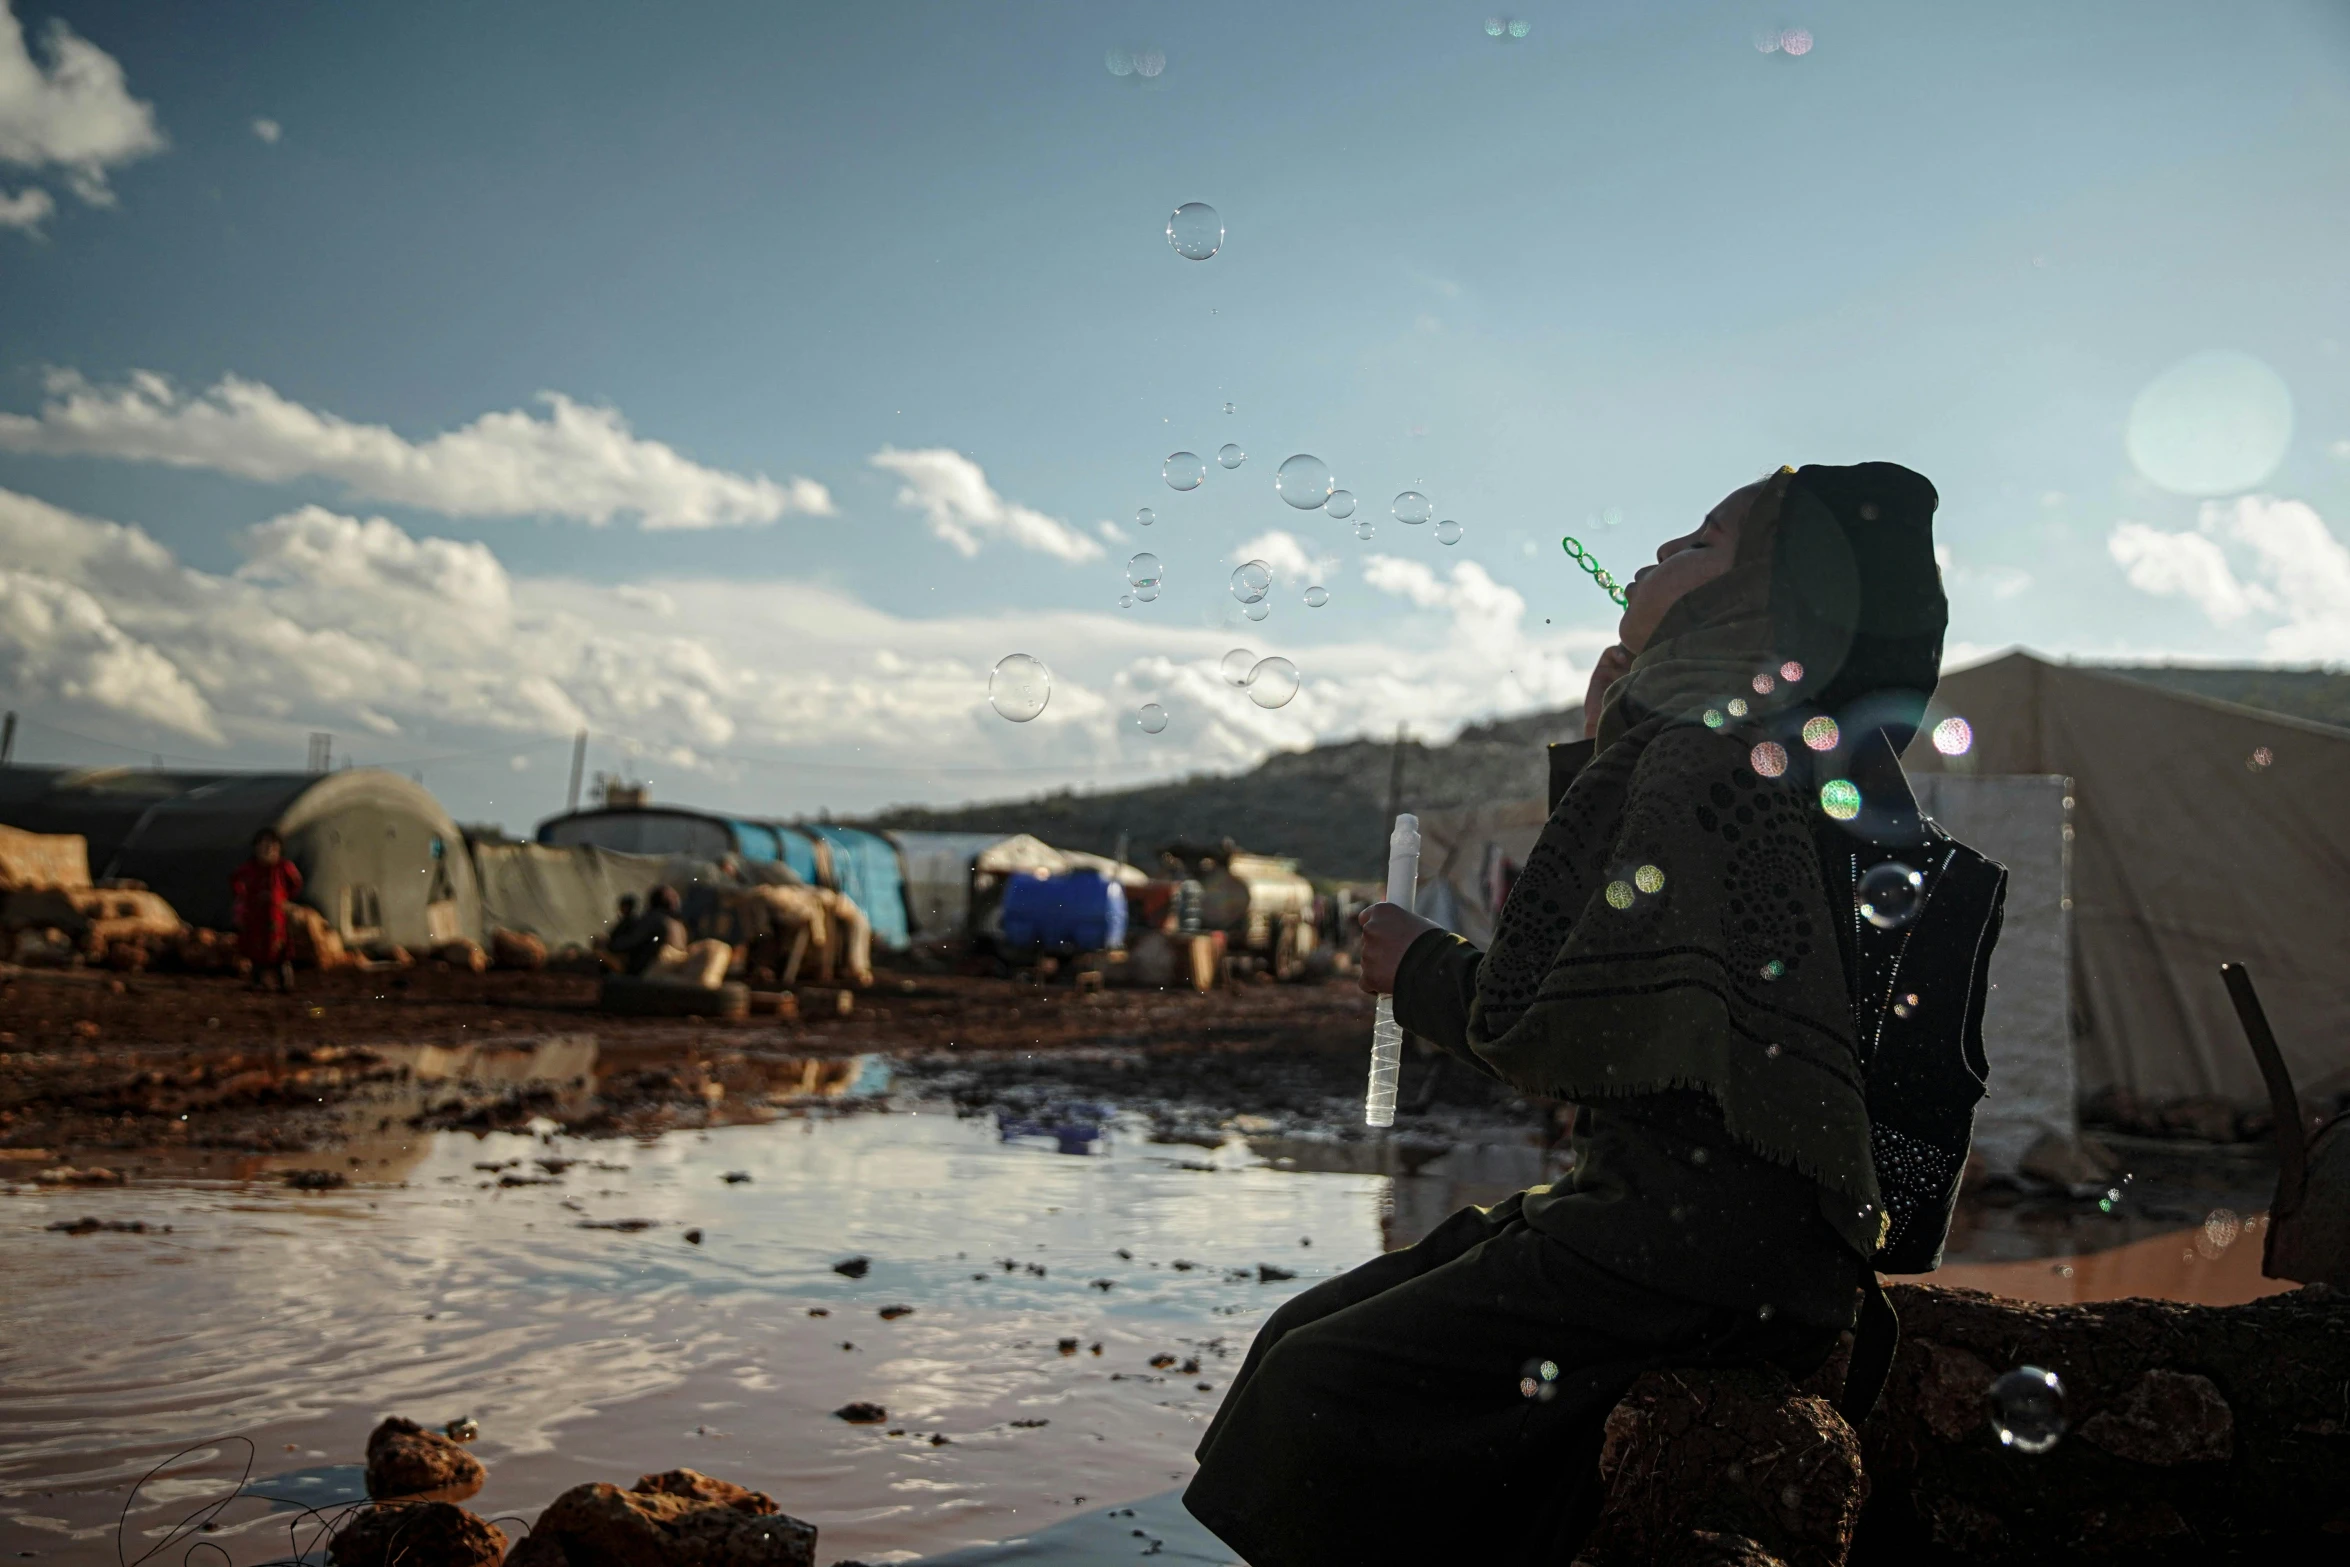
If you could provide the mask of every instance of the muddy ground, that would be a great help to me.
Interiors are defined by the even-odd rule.
[[[1246,983],[1213,992],[1109,990],[956,975],[884,973],[869,991],[801,990],[796,1019],[689,1020],[611,1017],[596,1010],[591,976],[418,968],[305,975],[291,999],[216,977],[0,969],[0,1176],[147,1163],[237,1169],[235,1155],[335,1154],[407,1129],[519,1127],[541,1117],[573,1132],[636,1135],[763,1116],[803,1101],[860,1102],[861,1057],[887,1056],[898,1087],[1056,1124],[1084,1118],[1088,1096],[1150,1109],[1162,1136],[1215,1143],[1232,1117],[1247,1115],[1251,1131],[1357,1135],[1372,1004],[1350,982]],[[1406,1096],[1434,1087],[1424,1120],[1434,1140],[1447,1141],[1464,1118],[1548,1136],[1551,1115],[1458,1068],[1431,1082],[1432,1062],[1407,1067]]]

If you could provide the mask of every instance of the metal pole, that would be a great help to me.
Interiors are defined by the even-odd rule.
[[[566,808],[567,813],[577,812],[579,804],[585,756],[589,735],[587,730],[583,728],[576,733],[569,779]]]
[[[10,766],[12,762],[13,747],[17,725],[17,713],[9,710],[0,721],[0,767]]]

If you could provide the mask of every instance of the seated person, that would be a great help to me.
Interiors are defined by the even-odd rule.
[[[630,938],[626,971],[631,975],[668,983],[714,988],[723,983],[734,952],[728,943],[712,939],[693,941],[679,914],[683,901],[676,887],[664,885],[652,889],[646,914]]]
[[[1505,903],[1489,953],[1386,902],[1364,911],[1363,987],[1391,993],[1402,1026],[1525,1093],[1583,1106],[1572,1176],[1456,1215],[1420,1242],[1297,1294],[1268,1319],[1201,1444],[1186,1507],[1254,1566],[1569,1562],[1597,1513],[1602,1422],[1631,1380],[1650,1368],[1774,1364],[1799,1377],[1817,1369],[1855,1318],[1889,1224],[1875,1169],[1859,1006],[1864,984],[1847,863],[1867,864],[1848,803],[1909,800],[1895,757],[1936,681],[1946,610],[1932,549],[1933,487],[1909,469],[1871,465],[1782,471],[1735,491],[1639,574],[1585,711],[1595,750],[1560,798]],[[1849,736],[1817,727],[1839,714]]]

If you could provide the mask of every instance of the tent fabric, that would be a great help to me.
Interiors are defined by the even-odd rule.
[[[640,808],[618,807],[573,812],[543,821],[534,834],[539,843],[556,846],[589,844],[618,852],[642,855],[679,855],[710,861],[742,851],[729,819],[692,810],[653,806]]]
[[[470,846],[480,888],[483,929],[506,929],[539,937],[552,949],[588,945],[611,929],[620,896],[635,895],[641,902],[654,887],[669,879],[674,862],[664,857],[621,853],[589,845],[569,846],[476,842]]]
[[[1422,844],[1417,911],[1454,931],[1481,948],[1491,945],[1495,921],[1517,867],[1524,865],[1549,814],[1543,801],[1532,799],[1420,814]]]
[[[2081,1091],[2122,1090],[2151,1102],[2209,1095],[2248,1108],[2266,1103],[2263,1083],[2219,980],[2222,960],[2248,965],[2300,1092],[2312,1098],[2350,1088],[2350,1045],[2342,1026],[2350,932],[2350,732],[2014,653],[1944,676],[1919,737],[1903,758],[1912,773],[2063,774],[2072,778],[2072,1022]],[[1936,749],[1935,725],[1962,716],[1971,728],[1972,744],[1957,756]]]
[[[893,831],[887,835],[896,843],[903,868],[914,933],[928,940],[942,940],[961,936],[967,929],[971,911],[971,881],[978,859],[1002,839],[1000,834]]]
[[[801,828],[829,846],[834,877],[833,886],[857,903],[870,921],[873,939],[885,948],[900,951],[908,945],[909,935],[903,873],[895,845],[881,834],[831,823],[810,823]]]

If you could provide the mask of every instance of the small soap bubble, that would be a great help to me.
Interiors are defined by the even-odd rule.
[[[1907,924],[1916,914],[1923,900],[1924,877],[1920,872],[1898,861],[1888,861],[1872,867],[1860,877],[1855,894],[1859,912],[1878,929],[1895,929]]]
[[[1326,513],[1336,519],[1343,521],[1353,516],[1357,508],[1357,499],[1350,491],[1339,489],[1331,493],[1325,504]]]
[[[1223,412],[1227,415],[1233,415],[1236,411],[1236,407],[1234,403],[1230,401],[1223,402]]]
[[[1519,1390],[1522,1397],[1529,1399],[1537,1398],[1542,1390],[1542,1385],[1538,1378],[1527,1376],[1521,1378],[1519,1382]]]
[[[2204,1221],[2203,1234],[2213,1246],[2223,1250],[2234,1242],[2242,1232],[2242,1224],[2239,1215],[2230,1209],[2222,1207],[2211,1210]]]
[[[1780,37],[1779,46],[1781,51],[1792,57],[1799,57],[1810,52],[1814,44],[1813,36],[1806,30],[1800,28],[1787,31]]]
[[[1162,584],[1154,581],[1135,586],[1133,590],[1134,597],[1141,602],[1155,602],[1162,592]]]
[[[1987,1392],[1992,1424],[2002,1444],[2027,1454],[2043,1454],[2055,1446],[2066,1428],[2062,1412],[2063,1388],[2055,1373],[2027,1365],[2005,1372],[1993,1381]]]
[[[1253,622],[1261,622],[1267,618],[1271,612],[1271,605],[1265,599],[1243,605],[1242,612],[1245,618]]]
[[[1749,765],[1756,774],[1763,777],[1778,777],[1784,774],[1789,764],[1789,755],[1784,747],[1773,741],[1762,741],[1753,746],[1749,754]]]
[[[1801,730],[1801,736],[1805,745],[1812,750],[1823,752],[1834,749],[1840,741],[1840,730],[1835,720],[1825,715],[1818,715],[1806,721]]]
[[[1956,756],[1966,754],[1971,748],[1974,738],[1972,727],[1964,717],[1953,716],[1940,721],[1933,730],[1933,743],[1937,751],[1945,755]]]
[[[1750,683],[1755,694],[1769,694],[1775,689],[1776,679],[1770,672],[1755,674]]]
[[[1770,1303],[1766,1302],[1758,1305],[1758,1320],[1769,1321],[1775,1314],[1775,1307]]]
[[[1134,71],[1134,63],[1131,54],[1125,49],[1112,47],[1105,54],[1105,68],[1114,76],[1122,78],[1132,75]]]
[[[1149,703],[1144,705],[1137,711],[1136,720],[1138,727],[1148,734],[1159,734],[1167,728],[1169,720],[1166,710],[1159,704]]]
[[[1219,667],[1222,678],[1229,684],[1236,687],[1244,687],[1247,683],[1249,672],[1257,661],[1257,656],[1250,649],[1235,647],[1222,656]]]
[[[1750,710],[1747,702],[1742,698],[1732,698],[1726,702],[1725,706],[1728,716],[1735,718],[1744,718]]]
[[[1269,656],[1253,666],[1247,679],[1247,689],[1252,702],[1263,708],[1276,709],[1287,705],[1298,692],[1301,682],[1299,673],[1294,664],[1281,656]]]
[[[1336,486],[1329,467],[1312,454],[1298,453],[1285,460],[1276,471],[1276,491],[1286,503],[1297,509],[1306,510],[1317,509],[1325,505]]]
[[[1629,881],[1615,880],[1607,884],[1604,893],[1605,899],[1609,906],[1618,910],[1630,909],[1636,900],[1635,888]]]
[[[1540,1365],[1537,1373],[1543,1381],[1556,1381],[1561,1370],[1555,1361],[1545,1360]]]
[[[1510,37],[1514,39],[1522,39],[1528,36],[1530,29],[1530,22],[1520,19],[1513,19],[1508,24],[1507,30]]]
[[[1653,864],[1644,864],[1636,870],[1632,879],[1635,887],[1639,892],[1652,895],[1661,892],[1665,884],[1665,877],[1660,867]]]
[[[1146,78],[1157,78],[1165,68],[1165,58],[1163,52],[1153,46],[1133,52],[1134,68],[1137,74]]]
[[[1780,33],[1776,30],[1768,30],[1754,35],[1752,42],[1757,51],[1766,54],[1776,53],[1780,47]]]
[[[1051,692],[1051,677],[1048,669],[1041,661],[1027,654],[1017,653],[1005,656],[994,666],[989,683],[989,703],[1001,716],[1013,722],[1028,722],[1043,712],[1048,704]]]
[[[1219,465],[1228,470],[1237,469],[1246,461],[1246,454],[1243,448],[1236,443],[1226,443],[1219,449],[1218,458]]]
[[[1861,790],[1847,779],[1832,779],[1821,786],[1820,798],[1823,811],[1832,818],[1841,821],[1853,820],[1859,813],[1862,802]]]
[[[1356,537],[1360,540],[1368,541],[1374,537],[1376,532],[1375,523],[1367,517],[1357,522],[1353,531]]]
[[[1167,221],[1165,232],[1170,246],[1187,259],[1198,261],[1209,259],[1218,253],[1225,238],[1225,232],[1220,216],[1211,205],[1190,201],[1176,208]],[[1155,75],[1155,71],[1143,74]]]
[[[1273,579],[1273,571],[1268,563],[1260,559],[1252,559],[1235,568],[1230,577],[1230,586],[1234,597],[1243,604],[1254,603],[1264,598],[1269,590]]]
[[[1205,481],[1205,463],[1196,454],[1188,451],[1177,451],[1168,457],[1163,466],[1163,477],[1170,488],[1183,492],[1194,490]]]
[[[1800,682],[1804,675],[1804,667],[1799,661],[1789,660],[1781,665],[1779,672],[1781,678],[1791,683]]]
[[[1426,496],[1415,490],[1406,490],[1396,495],[1391,506],[1392,514],[1400,521],[1408,525],[1418,525],[1428,522],[1432,514],[1432,507]]]
[[[1447,519],[1437,523],[1434,530],[1434,536],[1441,545],[1450,546],[1457,544],[1463,535],[1464,531],[1463,525],[1456,521]]]
[[[1781,1045],[1774,1043],[1767,1045],[1764,1052],[1767,1058],[1775,1059],[1780,1056],[1782,1049]],[[1763,977],[1770,978],[1775,977],[1767,974]]]
[[[1126,567],[1128,583],[1138,588],[1156,584],[1163,580],[1162,564],[1156,555],[1148,552],[1140,552],[1131,557]]]
[[[1130,591],[1121,594],[1118,605],[1123,609],[1132,607],[1136,601],[1135,595]]]
[[[1716,729],[1721,728],[1725,720],[1722,712],[1718,709],[1708,708],[1702,713],[1701,718],[1706,727]]]
[[[2247,769],[2257,772],[2265,770],[2273,764],[2274,756],[2272,749],[2266,746],[2255,747],[2247,758]]]
[[[1145,506],[1138,509],[1135,515],[1135,521],[1138,526],[1145,527],[1153,526],[1156,520],[1156,514],[1152,508]]]
[[[1760,975],[1765,981],[1774,981],[1782,977],[1786,971],[1786,966],[1783,960],[1773,958],[1761,966]]]
[[[1329,602],[1330,594],[1326,588],[1318,584],[1307,587],[1303,595],[1303,599],[1307,607],[1317,609],[1324,606]]]
[[[1506,20],[1499,17],[1489,17],[1484,24],[1484,30],[1487,36],[1498,39],[1504,36],[1507,26]]]

